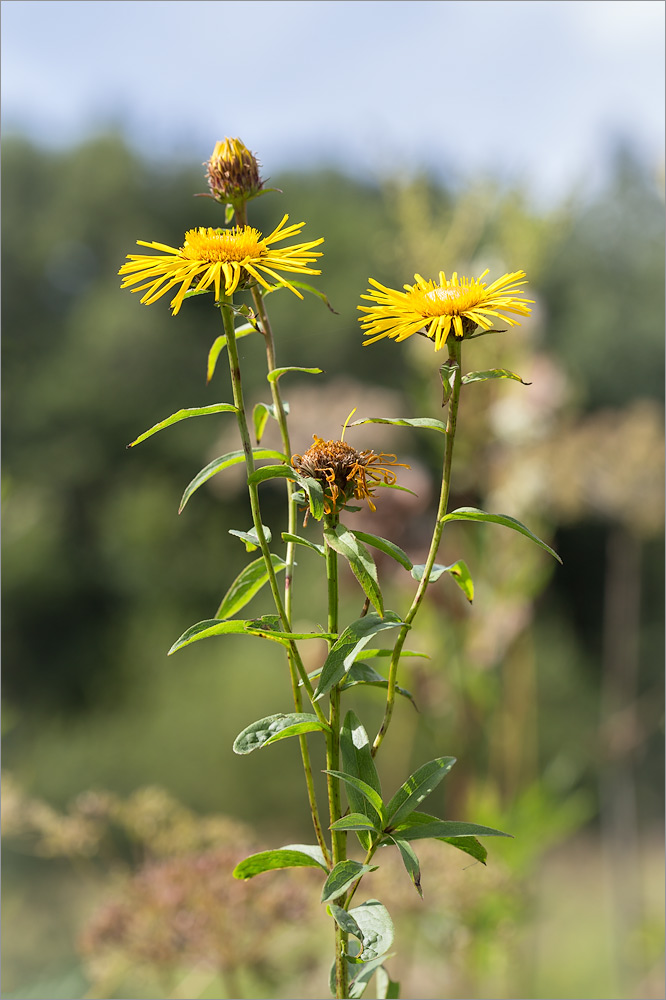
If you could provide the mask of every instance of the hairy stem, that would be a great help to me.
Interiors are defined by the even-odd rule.
[[[330,712],[329,719],[330,731],[327,735],[326,767],[328,771],[340,769],[340,686],[335,684],[330,693]],[[337,634],[339,626],[338,617],[338,567],[337,552],[331,548],[325,539],[325,549],[328,603],[328,632]],[[336,998],[345,998],[348,994],[348,982],[346,956],[347,950],[347,933],[334,921],[335,935],[335,968]],[[342,816],[340,782],[338,778],[329,773],[327,779],[330,824],[332,824]],[[333,830],[331,834],[332,860],[334,865],[346,859],[346,832]],[[332,529],[338,520],[334,515],[326,515],[325,526]],[[342,895],[335,901],[339,906],[344,906],[346,896]]]
[[[400,655],[409,629],[424,599],[441,540],[444,525],[441,520],[447,512],[450,489],[451,469],[461,387],[461,343],[451,335],[447,343],[449,353],[449,366],[452,373],[451,392],[449,400],[442,477],[439,501],[429,552],[422,577],[409,610],[405,618],[393,650],[389,669],[387,698],[383,720],[372,747],[372,754],[375,755],[385,736],[392,717],[395,700],[396,684]]]
[[[245,457],[248,478],[255,469],[251,440],[244,403],[239,360],[234,328],[233,312],[229,301],[224,301],[220,304],[227,342],[227,347],[233,391],[233,397],[237,412],[237,419]],[[282,600],[261,517],[257,484],[248,484],[253,522],[269,578],[269,582],[275,605],[285,631],[291,632],[290,619]],[[297,711],[301,711],[302,703],[299,682],[300,677],[320,721],[325,722],[325,716],[318,704],[313,701],[314,691],[297,648],[293,640],[288,647],[288,658],[294,703]],[[308,748],[304,736],[299,739],[302,756],[308,796],[315,834],[328,865],[331,861],[318,812]]]

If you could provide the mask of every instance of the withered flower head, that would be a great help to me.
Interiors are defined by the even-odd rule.
[[[326,514],[336,513],[351,499],[365,499],[373,512],[376,508],[372,501],[373,489],[379,482],[389,486],[396,484],[396,475],[388,466],[410,467],[397,462],[395,454],[375,453],[371,450],[358,451],[344,441],[338,440],[325,441],[314,434],[314,444],[302,455],[292,455],[291,464],[302,476],[314,478],[320,482],[324,489],[324,509]]]
[[[254,154],[237,138],[227,138],[223,141],[218,141],[210,158],[205,165],[210,192],[215,199],[224,204],[232,204],[245,201],[259,193],[263,184],[259,170],[259,164]]]

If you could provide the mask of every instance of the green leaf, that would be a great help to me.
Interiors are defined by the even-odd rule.
[[[327,905],[329,911],[343,931],[350,935],[355,936],[363,945],[363,933],[353,916],[346,910],[332,902]]]
[[[372,819],[361,813],[353,812],[347,814],[330,825],[330,830],[372,831],[380,833],[380,829]]]
[[[429,795],[450,770],[457,760],[453,757],[441,757],[424,764],[405,781],[387,805],[388,824],[392,830]]]
[[[345,783],[348,787],[350,786],[356,791],[360,793],[367,802],[373,809],[380,821],[382,828],[386,820],[384,806],[381,796],[376,790],[360,778],[341,771],[327,769],[325,773],[332,775]]]
[[[360,1000],[370,980],[374,974],[381,966],[383,961],[390,956],[384,955],[380,957],[361,964],[350,965],[349,990],[349,996],[350,1000]]]
[[[405,426],[415,428],[431,429],[444,434],[446,433],[446,425],[442,421],[432,418],[413,418],[411,419],[371,417],[355,421],[349,424],[350,427],[368,423],[386,424],[398,426]]]
[[[355,881],[365,874],[377,870],[377,866],[369,866],[350,859],[338,862],[330,873],[324,885],[322,892],[321,903],[330,903],[345,893]]]
[[[352,534],[359,540],[380,550],[394,559],[402,565],[406,570],[411,570],[413,565],[411,561],[404,551],[394,543],[379,536],[356,530],[352,530]]]
[[[394,650],[390,648],[373,648],[368,650],[364,650],[358,653],[358,658],[363,657],[363,659],[378,657],[392,657]],[[406,650],[403,649],[400,653],[400,657],[409,657],[430,658],[429,654],[416,651]]]
[[[219,635],[230,634],[244,634],[273,640],[287,645],[292,641],[310,639],[326,639],[331,640],[335,638],[335,634],[319,632],[299,633],[281,631],[279,623],[279,617],[275,615],[266,615],[256,619],[244,620],[237,619],[222,621],[215,619],[202,621],[190,627],[174,644],[169,651],[168,655],[172,655],[176,651],[196,641]]]
[[[307,292],[315,296],[321,300],[332,313],[338,315],[337,311],[332,306],[329,300],[325,294],[314,287],[306,283],[290,279],[289,280],[290,285]]]
[[[340,524],[334,529],[324,529],[324,537],[330,547],[345,557],[364,592],[382,617],[384,606],[377,576],[377,570],[373,558],[363,544],[346,528]]]
[[[208,384],[212,379],[220,353],[227,346],[227,339],[226,335],[221,335],[215,339],[208,355],[206,384]],[[249,322],[235,330],[235,335],[236,341],[256,331],[256,327]]]
[[[225,403],[221,403],[197,408],[181,409],[164,420],[155,425],[127,445],[127,448],[131,448],[145,440],[154,434],[176,423],[188,418],[224,412],[236,412],[236,408],[233,404]]]
[[[317,520],[321,520],[324,515],[324,495],[322,485],[317,479],[310,477],[302,477],[298,476],[298,481],[308,496],[310,513]]]
[[[320,846],[294,844],[278,849],[261,852],[250,856],[239,863],[233,871],[233,877],[237,879],[248,879],[267,871],[285,868],[300,867],[318,867],[328,871]]]
[[[517,374],[507,369],[493,369],[489,370],[470,372],[462,376],[462,383],[466,384],[494,379],[510,379],[515,380],[524,385],[531,385],[532,383],[526,382]]]
[[[275,407],[272,403],[268,404],[260,402],[253,407],[253,422],[257,444],[259,444],[263,435],[267,421],[269,416],[276,420],[278,419]],[[289,404],[284,401],[283,408],[285,413],[289,414]]]
[[[356,661],[352,666],[347,674],[346,678],[340,683],[340,691],[344,690],[360,684],[384,688],[388,688],[388,680],[380,674],[371,666],[361,661]],[[396,692],[409,699],[416,709],[416,705],[410,692],[403,688],[396,685]]]
[[[276,465],[264,466],[256,469],[247,479],[248,484],[252,484],[262,482],[270,479],[283,478],[294,480],[297,478],[295,471],[290,465]]]
[[[442,820],[424,813],[415,811],[405,815],[402,821],[396,825],[391,820],[391,826],[401,838],[409,840],[428,838],[444,839],[485,836],[494,836],[509,837],[512,836],[492,828],[473,823]]]
[[[238,537],[245,542],[246,551],[251,552],[259,548],[259,541],[255,527],[253,526],[246,532],[233,529],[229,529],[228,533]],[[263,524],[263,529],[266,542],[269,543],[272,539],[272,534],[269,528]]]
[[[341,681],[354,662],[358,653],[374,635],[383,630],[404,624],[395,612],[387,611],[382,618],[373,611],[351,623],[338,638],[331,649],[323,665],[319,682],[315,695],[316,701],[327,694],[333,686]]]
[[[381,803],[381,784],[371,751],[371,745],[367,732],[353,711],[348,711],[344,718],[340,734],[340,746],[343,770],[348,775],[356,777],[364,782],[376,792]],[[374,824],[376,810],[362,793],[349,783],[347,789],[347,796],[351,809],[356,813],[360,813],[371,819]],[[368,851],[372,839],[366,833],[358,832],[358,838],[363,848]],[[353,662],[350,671],[355,669],[357,664]]]
[[[419,859],[408,841],[393,833],[388,839],[393,842],[400,852],[403,863],[420,897],[423,898],[423,894],[421,886],[421,877]]]
[[[252,599],[255,595],[269,580],[269,573],[263,557],[247,565],[236,578],[223,598],[215,616],[216,619],[226,619],[231,618]],[[286,563],[279,557],[271,552],[271,562],[276,573],[286,568]]]
[[[377,1000],[399,1000],[400,994],[400,984],[396,981],[392,980],[383,965],[377,971],[376,984]]]
[[[439,370],[442,382],[443,391],[442,400],[442,407],[445,407],[451,396],[459,370],[459,364],[455,359],[450,358],[441,365]]]
[[[311,549],[319,554],[320,556],[325,557],[325,550],[323,545],[320,545],[302,537],[284,531],[281,536],[283,541],[301,545]]]
[[[318,368],[290,367],[285,367],[281,368],[277,368],[268,373],[267,379],[270,383],[275,382],[284,374],[288,372],[298,372],[316,374],[323,373],[323,370]]]
[[[459,520],[465,520],[497,523],[513,529],[529,538],[555,558],[562,564],[560,556],[550,547],[518,520],[506,515],[490,514],[476,508],[463,507],[456,510],[444,516],[440,522]]]
[[[181,500],[178,513],[180,514],[194,492],[207,481],[219,472],[228,467],[245,461],[245,452],[240,449],[215,459],[197,474],[187,487]],[[253,454],[255,459],[271,458],[284,459],[284,455],[277,451],[262,449],[253,449]]]
[[[358,956],[363,963],[385,956],[393,943],[394,937],[394,926],[388,911],[382,903],[375,899],[370,899],[348,911],[348,915],[354,920],[362,935],[360,939],[363,946],[362,954]]]
[[[236,754],[245,755],[281,739],[314,731],[330,732],[330,727],[318,719],[315,715],[304,713],[297,713],[285,714],[279,713],[254,722],[240,733],[236,738],[233,744],[233,750]]]
[[[474,585],[466,563],[462,559],[446,566],[439,564],[434,564],[431,571],[429,583],[434,583],[443,573],[448,572],[463,592],[468,601],[472,603],[474,595]],[[419,564],[412,567],[411,574],[415,580],[420,581],[424,578],[425,564]]]

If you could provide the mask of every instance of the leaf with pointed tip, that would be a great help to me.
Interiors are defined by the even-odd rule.
[[[233,871],[233,877],[237,879],[248,879],[264,872],[283,868],[302,867],[318,867],[328,872],[321,848],[315,845],[308,845],[292,844],[279,849],[262,852],[249,856],[238,864]]]
[[[494,379],[510,379],[515,380],[524,385],[531,385],[532,383],[526,382],[517,374],[507,369],[493,369],[489,370],[469,372],[462,376],[462,383],[467,384]]]
[[[346,678],[340,682],[340,690],[346,690],[359,684],[384,688],[388,688],[388,680],[380,674],[370,665],[357,660],[352,666],[347,674]],[[396,692],[409,699],[416,709],[416,704],[412,695],[408,690],[396,685]]]
[[[462,560],[459,560],[447,566],[439,564],[434,564],[430,573],[429,583],[435,582],[444,572],[448,572],[463,592],[468,601],[472,603],[474,595],[474,585],[466,563]],[[425,564],[413,565],[411,572],[412,577],[420,582],[423,578],[425,568]]]
[[[248,564],[235,579],[229,588],[216,612],[215,619],[227,619],[231,618],[248,603],[269,580],[269,573],[263,557]],[[271,560],[275,574],[286,568],[286,563],[279,557],[271,552]]]
[[[274,369],[268,373],[267,380],[272,383],[277,381],[283,374],[290,372],[298,372],[314,374],[322,374],[324,370],[317,368],[291,367],[286,367]]]
[[[285,714],[279,713],[256,721],[242,731],[236,738],[233,744],[233,751],[240,755],[247,755],[255,750],[271,744],[281,739],[314,731],[330,732],[330,727],[318,719],[315,715],[304,713],[297,713]]]
[[[358,658],[361,658],[365,659],[373,657],[392,657],[394,650],[389,648],[373,648],[361,651],[357,654]],[[403,649],[400,653],[400,657],[409,657],[430,658],[429,654],[416,651],[406,650]]]
[[[391,827],[401,838],[410,840],[428,838],[446,839],[467,837],[494,836],[508,837],[512,836],[498,830],[477,824],[458,821],[445,821],[418,811],[414,811],[405,815],[403,819],[396,825],[391,820]]]
[[[320,556],[325,557],[325,550],[323,545],[320,545],[302,537],[284,531],[281,536],[283,541],[301,545],[311,549],[319,554]]]
[[[278,419],[274,403],[269,404],[260,402],[253,407],[253,421],[257,446],[260,442],[269,416],[276,420]],[[289,405],[286,401],[282,403],[285,414],[289,414]]]
[[[254,526],[245,531],[241,531],[234,529],[229,529],[228,533],[238,537],[245,542],[246,551],[251,552],[260,547],[259,540]],[[269,543],[272,539],[272,534],[269,528],[263,524],[263,530],[266,542]]]
[[[395,844],[399,851],[405,867],[420,897],[423,898],[423,894],[421,886],[421,877],[419,860],[413,849],[407,840],[402,838],[399,835],[393,834],[387,839]]]
[[[376,548],[390,556],[403,566],[406,570],[411,570],[413,564],[405,552],[398,546],[392,542],[379,536],[365,532],[356,530],[352,530],[352,534],[361,541]]]
[[[288,465],[271,465],[258,468],[247,478],[248,485],[266,481],[270,479],[283,478],[294,480],[297,478],[295,471]]]
[[[370,553],[354,534],[339,523],[334,529],[324,529],[324,537],[328,545],[337,552],[346,558],[352,571],[364,592],[382,617],[384,609],[382,596],[378,581],[376,565]]]
[[[371,866],[349,859],[338,862],[330,873],[323,887],[321,901],[323,903],[329,903],[340,897],[350,888],[352,884],[365,874],[377,870],[377,866]]]
[[[391,799],[386,808],[388,819],[388,825],[392,830],[430,794],[452,768],[456,761],[455,757],[441,757],[424,764],[407,779]]]
[[[298,477],[298,482],[306,493],[308,497],[310,513],[317,520],[321,520],[325,513],[323,488],[321,484],[317,479],[310,477]]]
[[[507,515],[490,514],[476,508],[464,507],[443,516],[440,523],[457,520],[465,520],[496,523],[510,528],[526,536],[554,557],[558,562],[563,563],[558,553],[532,532],[526,526],[516,519]]]
[[[317,700],[327,694],[333,686],[341,681],[354,662],[358,653],[374,635],[383,630],[405,624],[394,612],[386,611],[383,619],[373,611],[351,623],[337,639],[324,662],[315,696]]]
[[[446,434],[446,426],[442,421],[432,418],[414,418],[410,419],[370,417],[355,421],[348,425],[351,427],[363,424],[370,423],[386,424],[398,426],[405,426],[420,429],[427,429],[434,430],[440,433]]]
[[[329,828],[332,830],[367,831],[380,832],[380,828],[377,823],[364,814],[355,812],[351,812],[332,823]]]
[[[215,339],[208,355],[206,384],[208,384],[212,379],[220,353],[227,346],[227,339],[226,335],[221,335]],[[256,327],[249,323],[235,329],[235,338],[239,339],[248,335],[256,331]]]
[[[331,640],[335,638],[335,634],[319,632],[302,633],[286,632],[281,630],[278,615],[266,615],[256,619],[244,620],[235,619],[222,621],[216,619],[199,622],[192,626],[183,633],[170,649],[168,655],[171,655],[185,646],[197,641],[215,636],[227,634],[242,634],[269,639],[288,645],[293,641],[309,639],[324,639]]]
[[[360,779],[375,791],[381,803],[381,784],[371,751],[371,742],[363,725],[353,711],[348,711],[344,718],[340,733],[340,746],[343,770],[346,774]],[[347,784],[347,796],[351,809],[366,816],[374,823],[376,822],[376,810],[362,793],[352,785]],[[362,847],[367,851],[370,847],[371,836],[358,830],[357,835]],[[357,664],[353,662],[351,670],[355,669]]]
[[[245,454],[243,449],[228,453],[215,459],[202,469],[188,485],[181,500],[178,513],[181,513],[193,493],[207,481],[219,472],[232,465],[245,461]],[[276,451],[264,449],[253,449],[253,455],[255,459],[271,458],[284,459],[284,455]]]
[[[127,448],[131,448],[147,439],[154,434],[176,423],[188,418],[224,412],[236,412],[236,408],[233,404],[227,403],[221,403],[195,408],[181,409],[164,420],[155,425],[127,445]]]
[[[358,777],[337,770],[328,769],[324,772],[342,780],[347,786],[352,788],[361,794],[374,811],[379,820],[382,828],[386,821],[384,806],[381,796],[373,787]]]

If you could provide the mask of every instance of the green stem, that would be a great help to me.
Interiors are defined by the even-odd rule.
[[[461,342],[451,335],[447,343],[449,351],[449,362],[453,372],[453,378],[449,402],[442,476],[439,502],[429,551],[422,577],[409,610],[405,618],[393,650],[389,671],[387,698],[384,717],[372,748],[372,754],[375,755],[385,736],[392,717],[395,700],[396,685],[400,654],[410,627],[424,599],[441,540],[444,526],[442,519],[446,513],[449,499],[452,458],[456,430],[461,384]]]
[[[221,300],[221,310],[227,342],[227,348],[233,392],[233,397],[237,412],[237,419],[243,447],[248,478],[255,469],[251,440],[244,402],[238,353],[235,335],[233,312],[229,300]],[[261,517],[257,484],[248,484],[253,522],[269,578],[269,582],[275,605],[285,631],[291,632],[290,619],[282,600]],[[287,647],[292,689],[296,710],[300,711],[302,704],[299,682],[300,677],[319,720],[326,723],[325,715],[320,707],[314,700],[314,691],[295,643],[291,641]],[[308,796],[316,836],[327,863],[331,861],[318,812],[310,760],[305,737],[300,737],[300,742]]]
[[[327,735],[326,767],[328,771],[340,769],[340,699],[341,695],[339,685],[335,685],[330,692],[330,712],[329,719],[330,731]],[[325,550],[328,602],[328,632],[337,634],[339,626],[338,604],[339,600],[337,552],[331,548],[325,539]],[[336,998],[345,998],[348,994],[348,981],[346,957],[348,944],[348,934],[334,921],[335,935],[335,968]],[[327,779],[330,824],[332,824],[342,816],[340,780],[329,773]],[[334,865],[346,859],[346,832],[333,830],[331,834],[332,860]],[[325,520],[325,527],[331,529],[335,527],[338,518],[334,515],[326,515]],[[345,899],[344,894],[334,902],[344,907]],[[333,643],[329,640],[329,648]]]

